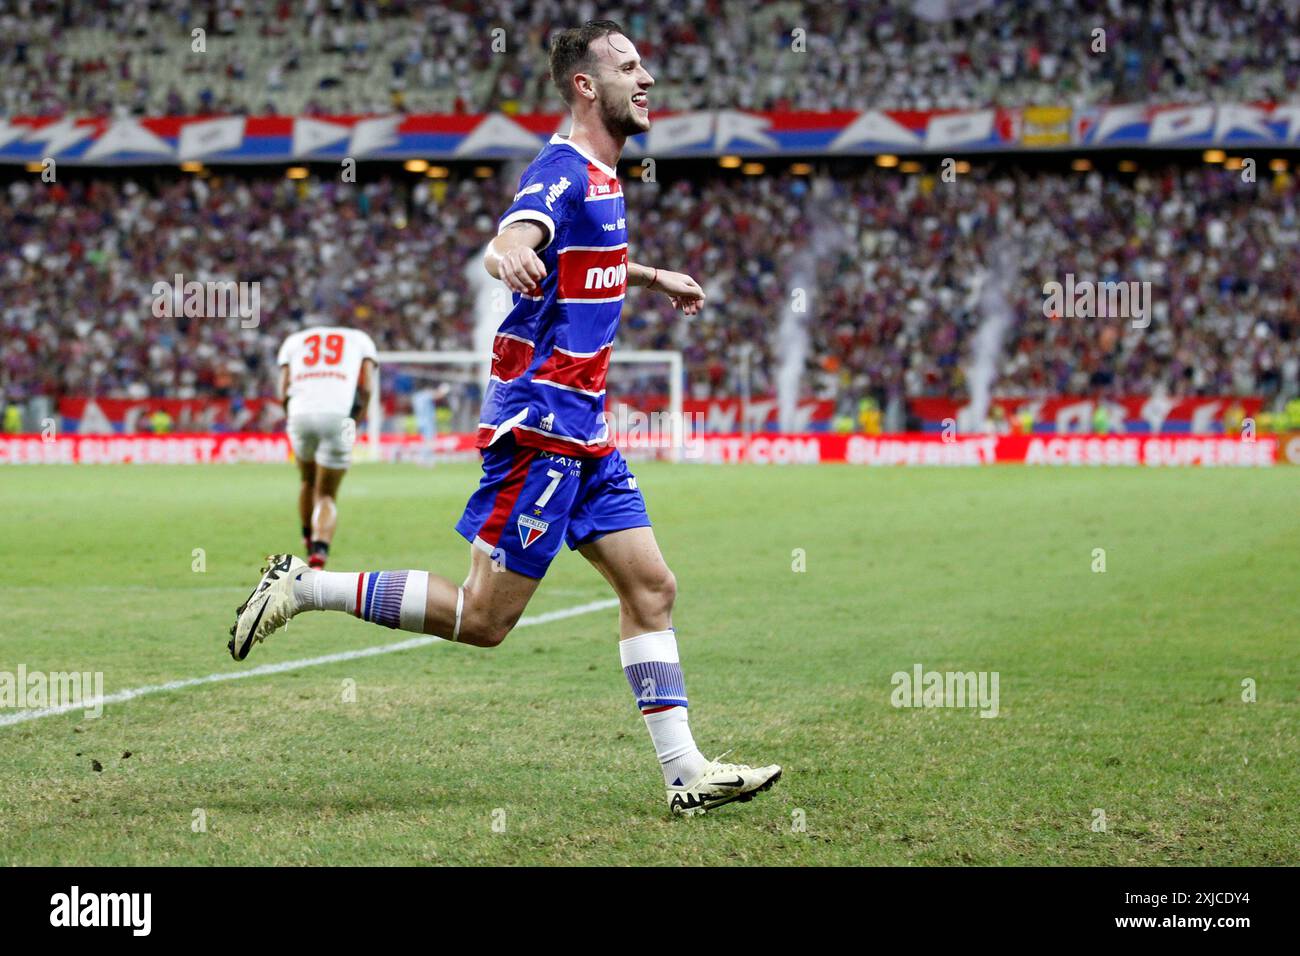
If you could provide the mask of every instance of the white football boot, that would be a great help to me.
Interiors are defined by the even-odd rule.
[[[236,623],[230,629],[231,639],[228,646],[233,658],[237,660],[245,659],[254,643],[259,642],[284,625],[296,612],[293,590],[294,581],[305,571],[309,570],[308,565],[297,557],[289,554],[277,554],[267,556],[267,567],[262,568],[262,577],[247,599],[236,611]]]
[[[689,786],[667,788],[668,807],[673,814],[691,816],[733,801],[748,802],[757,793],[770,789],[780,778],[783,769],[778,764],[755,768],[745,765],[720,763],[720,758],[708,763],[699,777]]]

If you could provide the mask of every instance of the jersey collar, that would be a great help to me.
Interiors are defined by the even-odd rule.
[[[565,145],[572,149],[607,175],[613,178],[617,179],[617,172],[593,156],[567,138],[557,133],[553,135],[549,142],[553,145]]]

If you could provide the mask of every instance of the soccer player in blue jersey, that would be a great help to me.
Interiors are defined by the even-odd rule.
[[[695,745],[687,720],[687,697],[671,616],[677,584],[659,549],[637,481],[612,443],[604,416],[605,379],[628,285],[668,294],[673,306],[692,316],[704,305],[704,292],[691,276],[630,261],[623,194],[615,169],[627,137],[650,129],[648,93],[654,82],[624,31],[613,21],[594,21],[560,34],[551,45],[551,74],[573,112],[569,137],[554,136],[526,170],[485,257],[485,267],[514,293],[514,307],[499,327],[477,437],[484,474],[455,529],[471,543],[470,573],[461,586],[436,574],[414,570],[349,573],[311,570],[293,555],[272,555],[263,577],[237,613],[229,647],[236,660],[295,615],[308,610],[339,610],[370,622],[483,647],[498,646],[518,620],[563,542],[598,569],[620,598],[620,660],[661,762],[670,812],[689,815],[766,790],[780,777],[781,767],[726,764],[706,758]]]

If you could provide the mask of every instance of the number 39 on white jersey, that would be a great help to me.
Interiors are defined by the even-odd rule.
[[[347,416],[352,408],[362,364],[366,358],[377,362],[374,341],[363,331],[339,327],[312,327],[295,333],[287,338],[280,348],[277,360],[279,366],[289,365],[288,410],[290,416],[312,413],[329,413]]]

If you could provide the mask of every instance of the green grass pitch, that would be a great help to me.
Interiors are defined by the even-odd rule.
[[[641,463],[636,469],[680,593],[675,615],[697,741],[710,757],[732,748],[731,761],[783,763],[786,775],[773,791],[695,819],[670,819],[654,755],[619,666],[614,609],[520,629],[493,651],[446,644],[155,694],[108,706],[100,720],[69,713],[0,727],[0,864],[1062,864],[1294,864],[1300,861],[1300,656],[1296,570],[1300,563],[1295,472],[1219,470],[871,470],[848,467],[716,467]],[[238,665],[226,653],[227,630],[267,551],[295,548],[294,473],[286,466],[6,468],[2,470],[0,671],[102,671],[106,693],[395,642],[409,636],[330,613],[302,616]],[[358,466],[344,483],[332,570],[429,568],[460,580],[469,547],[450,529],[477,477],[472,463],[442,467]],[[891,675],[919,664],[927,670],[999,673],[999,716],[986,720],[970,709],[892,707]],[[527,613],[561,610],[609,596],[598,574],[564,550]],[[1248,678],[1258,700],[1242,700]]]

